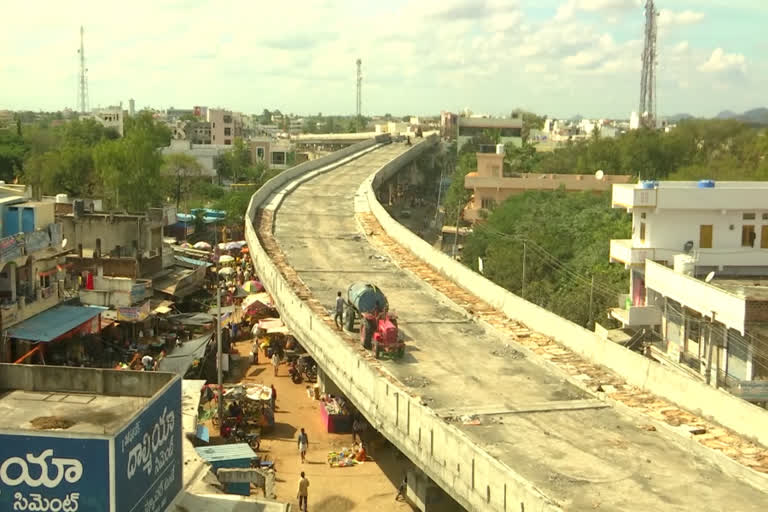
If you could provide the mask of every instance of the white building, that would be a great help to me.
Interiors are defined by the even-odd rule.
[[[633,185],[613,185],[613,208],[624,208],[632,214],[632,239],[610,241],[610,260],[624,264],[630,271],[630,295],[610,314],[627,328],[648,327],[659,335],[661,343],[650,346],[653,356],[692,374],[746,395],[747,381],[768,379],[768,343],[764,333],[768,333],[768,251],[768,182],[723,182],[702,181],[698,182],[644,182]],[[768,397],[768,386],[757,394]]]
[[[639,128],[640,126],[640,117],[638,113],[633,111],[630,116],[629,127],[630,130],[635,130]]]
[[[113,129],[122,137],[124,134],[123,125],[124,127],[124,112],[121,106],[114,106],[106,108],[101,108],[93,109],[91,113],[80,115],[80,120],[92,119],[98,122],[106,128]]]

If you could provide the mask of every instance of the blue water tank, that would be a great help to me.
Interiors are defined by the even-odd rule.
[[[653,189],[657,188],[658,184],[658,182],[656,181],[649,180],[645,181],[641,181],[639,186],[643,189]]]
[[[699,180],[697,184],[697,188],[715,188],[715,181],[713,180]]]

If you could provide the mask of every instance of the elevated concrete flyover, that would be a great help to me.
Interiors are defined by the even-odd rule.
[[[763,475],[687,438],[592,385],[595,378],[614,391],[651,397],[648,402],[667,404],[667,411],[677,411],[675,405],[638,388],[634,374],[626,381],[602,366],[606,347],[588,354],[587,347],[556,344],[548,329],[564,329],[564,319],[514,302],[490,284],[481,283],[488,294],[468,292],[476,285],[456,268],[398,231],[375,197],[372,189],[437,142],[431,138],[408,147],[402,144],[381,145],[381,136],[287,171],[272,180],[253,196],[245,228],[255,265],[287,323],[324,371],[382,433],[427,475],[466,509],[481,511],[555,511],[559,510],[674,511],[764,510],[767,497]],[[391,308],[397,310],[407,341],[406,357],[399,361],[380,361],[361,348],[357,337],[336,330],[329,315],[337,292],[358,279],[376,283],[387,293]],[[535,316],[535,332],[501,314],[510,303],[521,312]],[[759,425],[762,417],[717,395],[723,410],[736,411]],[[567,335],[586,345],[583,329],[571,323]],[[620,361],[640,365],[630,355]],[[658,380],[665,376],[645,369]],[[706,393],[703,389],[688,387],[688,391]]]

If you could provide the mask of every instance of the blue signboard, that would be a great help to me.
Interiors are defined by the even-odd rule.
[[[181,379],[177,378],[169,387],[146,408],[124,429],[116,436],[114,446],[115,488],[115,512],[152,512],[165,510],[181,489],[182,483],[182,456]]]
[[[0,511],[25,511],[29,510],[75,512],[80,511],[109,511],[109,442],[105,439],[80,439],[61,437],[14,435],[0,434]]]

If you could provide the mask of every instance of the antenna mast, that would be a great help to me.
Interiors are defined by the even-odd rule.
[[[657,17],[659,13],[655,8],[654,4],[654,0],[646,0],[645,13],[644,46],[642,57],[641,87],[639,112],[640,120],[642,125],[648,128],[655,129],[657,116],[656,107],[656,77],[655,73],[657,62]]]
[[[359,57],[356,62],[357,68],[357,85],[356,108],[356,113],[358,126],[359,128],[362,121],[362,98],[361,94],[362,90],[362,73],[361,68],[362,62]]]
[[[88,98],[87,68],[85,66],[84,43],[84,29],[81,25],[80,32],[81,43],[78,51],[80,58],[80,63],[79,96],[79,111],[84,114],[89,111]]]

